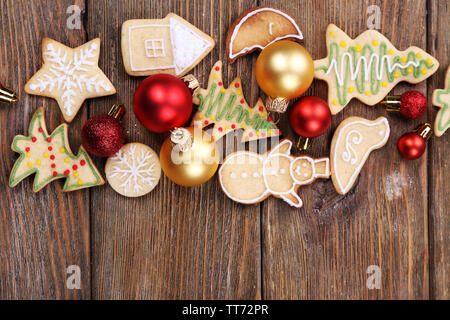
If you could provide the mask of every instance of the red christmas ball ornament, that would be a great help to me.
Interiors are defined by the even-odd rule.
[[[400,137],[398,141],[397,146],[399,152],[402,157],[409,160],[414,160],[420,158],[423,154],[426,148],[426,142],[432,134],[431,124],[426,123],[422,125],[414,132],[407,133]]]
[[[192,96],[190,91],[183,81],[174,76],[166,74],[156,74],[145,79],[138,87],[135,92],[133,100],[133,109],[136,116],[141,123],[150,131],[161,133],[169,131],[171,128],[183,126],[188,120],[192,111]]]
[[[386,105],[386,110],[390,112],[398,112],[404,117],[410,119],[415,119],[421,117],[426,112],[427,108],[427,100],[425,96],[419,92],[414,90],[411,90],[404,93],[400,96],[387,96],[381,103]]]
[[[328,105],[325,101],[318,97],[312,96],[306,96],[297,101],[293,106],[289,116],[290,125],[297,134],[306,139],[300,139],[298,146],[301,149],[308,149],[309,138],[317,137],[325,132],[331,124],[331,113]],[[303,143],[303,146],[299,145]]]
[[[122,105],[114,105],[108,114],[103,114],[95,115],[86,122],[82,129],[82,144],[88,152],[99,157],[105,157],[110,156],[118,152],[123,145],[125,140],[124,129],[120,122],[125,110]]]

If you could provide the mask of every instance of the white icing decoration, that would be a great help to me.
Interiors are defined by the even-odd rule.
[[[308,175],[308,173],[304,173],[304,177],[307,177]]]
[[[269,25],[269,34],[272,35],[273,35],[272,30],[272,28],[273,22],[270,22]]]
[[[286,172],[285,169],[280,169],[280,174],[284,174]]]
[[[306,168],[308,166],[306,165],[308,164],[304,163],[303,162],[302,167]]]
[[[231,172],[230,175],[231,179],[236,179],[237,176],[236,175],[234,172]]]
[[[382,118],[382,119],[374,123],[368,123],[361,121],[357,121],[351,122],[342,127],[337,134],[338,134],[336,141],[336,150],[338,149],[337,146],[339,147],[342,134],[348,126],[356,124],[362,124],[366,126],[373,126],[381,124],[379,123],[384,123],[386,127],[385,137],[378,143],[370,147],[367,151],[363,156],[358,167],[354,169],[353,173],[349,180],[348,184],[346,186],[342,186],[342,183],[339,178],[339,173],[340,172],[336,171],[337,165],[337,152],[335,152],[332,159],[333,163],[333,172],[340,191],[343,195],[348,191],[347,189],[356,176],[360,171],[366,160],[368,156],[372,151],[380,146],[384,145],[388,138],[390,133],[390,128],[388,122],[386,118]]]
[[[122,169],[116,165],[113,168],[110,178],[118,177],[127,179],[118,188],[123,188],[124,192],[127,192],[128,188],[133,188],[133,192],[137,193],[142,189],[141,184],[148,184],[151,186],[155,186],[156,179],[153,172],[156,163],[152,163],[153,155],[149,150],[141,150],[141,155],[136,155],[136,145],[131,145],[126,153],[124,153],[120,150],[110,159],[117,161],[117,164],[126,166],[126,168]]]
[[[254,178],[258,178],[259,176],[258,172],[254,172],[253,175]]]
[[[98,46],[94,41],[90,46],[80,50],[74,54],[74,59],[68,60],[66,52],[62,52],[61,47],[57,51],[51,42],[46,47],[47,51],[43,51],[43,55],[47,56],[46,63],[50,63],[49,73],[43,74],[43,78],[36,78],[37,83],[30,83],[30,90],[39,90],[40,93],[48,89],[51,93],[55,88],[58,90],[63,89],[61,97],[65,114],[68,116],[73,116],[73,109],[75,102],[72,98],[77,96],[77,92],[73,90],[78,89],[81,93],[86,89],[89,93],[94,91],[98,93],[103,89],[105,91],[111,91],[110,85],[101,80],[97,80],[98,75],[92,75],[90,67],[98,65],[96,62]]]
[[[149,40],[145,40],[145,44],[146,56],[150,58],[157,57],[165,57],[166,55],[165,50],[164,39],[147,39]]]
[[[152,70],[175,69],[176,75],[182,74],[185,70],[191,66],[194,61],[201,57],[213,44],[209,41],[197,33],[191,28],[180,22],[175,18],[169,18],[169,24],[154,24],[130,26],[128,30],[130,65],[131,71],[147,71]],[[170,40],[172,47],[172,52],[173,60],[172,64],[141,68],[136,68],[133,64],[133,52],[132,31],[139,28],[169,28],[170,34]],[[163,52],[166,52],[165,47]]]
[[[366,56],[362,56],[357,59],[357,63],[355,69],[354,68],[353,58],[351,54],[346,52],[341,55],[340,70],[340,74],[338,70],[336,58],[333,58],[325,75],[327,75],[334,69],[337,79],[339,85],[342,86],[344,85],[345,67],[345,57],[349,58],[348,59],[349,69],[352,81],[354,81],[358,75],[362,62],[364,65],[364,74],[365,72],[364,80],[367,81],[369,80],[369,75],[372,69],[372,64],[375,58],[376,63],[375,68],[376,72],[375,72],[377,80],[381,80],[383,77],[383,71],[385,71],[384,63],[387,63],[388,72],[391,73],[397,68],[405,69],[412,65],[417,68],[420,64],[420,62],[409,61],[404,65],[398,63],[394,63],[391,67],[391,63],[388,55],[383,55],[380,63],[380,58],[378,54],[372,53],[369,60],[368,64]]]
[[[228,197],[234,201],[246,204],[253,204],[267,197],[268,194],[272,194],[281,198],[292,206],[298,208],[302,207],[303,203],[301,199],[295,191],[296,186],[308,184],[318,177],[329,177],[329,158],[315,160],[306,156],[294,157],[289,154],[292,146],[292,142],[288,140],[284,140],[269,153],[266,157],[246,151],[239,151],[232,154],[227,157],[219,170],[219,182],[223,190]],[[262,176],[266,190],[260,195],[253,199],[245,200],[232,196],[223,183],[223,171],[228,165],[232,165],[236,163],[234,158],[241,156],[242,154],[249,158],[254,158],[258,160],[258,162],[262,162]],[[289,173],[293,183],[290,189],[285,192],[278,192],[270,189],[264,169],[268,166],[273,158],[286,158],[289,162]],[[295,180],[293,164],[299,159],[309,161],[312,166],[312,173],[310,179],[303,181]],[[319,174],[315,172],[315,164],[325,161],[326,165],[326,170],[325,174]],[[287,149],[282,154],[279,150],[286,145],[288,145]],[[295,171],[296,172],[300,170],[300,166],[296,166]],[[296,202],[292,201],[288,196],[295,198]],[[273,170],[266,175],[273,174]]]
[[[248,177],[247,173],[243,172],[241,175],[242,178],[245,179]]]
[[[345,139],[345,150],[342,154],[342,158],[344,162],[350,162],[351,165],[354,165],[358,160],[358,158],[356,152],[352,146],[351,143],[358,145],[362,142],[363,138],[362,134],[358,131],[356,130],[352,130],[350,131],[349,131]],[[350,142],[351,135],[355,135]]]
[[[239,23],[235,27],[231,36],[230,41],[229,58],[232,59],[242,54],[252,50],[258,48],[262,50],[269,45],[279,40],[289,38],[296,38],[300,40],[303,40],[303,35],[295,21],[291,17],[285,13],[279,10],[272,8],[261,8],[250,12],[248,15],[241,19]],[[265,11],[270,11],[274,12],[283,16],[291,22],[297,31],[298,34],[292,34],[278,37],[273,40],[264,47],[260,45],[255,45],[248,47],[246,47],[240,51],[234,54],[232,48],[233,42],[240,28],[245,21],[252,16],[258,13]],[[270,30],[271,32],[271,27]]]
[[[295,170],[295,172],[297,175],[301,175],[301,170],[300,166],[297,166]]]

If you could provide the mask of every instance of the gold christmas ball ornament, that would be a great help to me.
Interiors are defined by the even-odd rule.
[[[160,155],[161,168],[165,174],[170,180],[179,185],[188,187],[202,184],[211,179],[217,170],[219,163],[219,151],[217,145],[211,136],[200,128],[188,127],[190,128],[175,128],[170,135],[164,142],[161,148]]]
[[[310,87],[314,77],[314,65],[312,57],[306,49],[296,42],[286,40],[282,40],[273,43],[264,49],[256,60],[255,74],[259,87],[270,97],[271,104],[275,104],[273,109],[268,106],[269,109],[280,112],[279,107],[284,103],[287,108],[287,101],[300,96]]]

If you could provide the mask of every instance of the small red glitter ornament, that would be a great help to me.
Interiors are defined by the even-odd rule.
[[[431,124],[426,123],[422,125],[414,132],[407,133],[400,137],[398,141],[397,146],[399,152],[402,157],[409,160],[414,160],[420,158],[423,154],[426,148],[426,142],[432,134]]]
[[[415,119],[421,117],[426,112],[427,108],[427,100],[425,96],[419,92],[414,90],[411,90],[404,93],[400,96],[387,96],[381,103],[386,105],[386,110],[392,112],[398,112],[404,117],[410,119]]]
[[[92,117],[86,122],[82,129],[82,144],[88,152],[99,157],[107,157],[116,153],[123,145],[125,140],[124,129],[120,122],[120,120],[123,116],[125,112],[123,105],[113,105],[113,106],[108,114],[100,114]]]

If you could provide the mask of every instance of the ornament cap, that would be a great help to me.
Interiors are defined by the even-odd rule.
[[[386,110],[390,112],[399,112],[401,107],[401,96],[397,95],[391,95],[393,96],[388,96],[382,101],[379,103],[386,105]]]
[[[182,80],[194,95],[195,92],[200,86],[199,82],[195,76],[191,74],[189,74],[187,75],[182,77],[181,80]]]
[[[303,151],[309,149],[309,148],[311,144],[311,139],[306,137],[302,137],[302,136],[298,139],[297,146],[298,150]]]
[[[192,140],[192,134],[187,129],[183,128],[174,128],[171,132],[171,134],[170,139],[175,148],[182,152],[186,152],[190,150],[192,146],[193,141]]]
[[[289,100],[284,98],[278,97],[276,98],[268,97],[266,103],[266,108],[268,111],[280,113],[284,113],[287,109],[289,102]]]
[[[114,104],[108,113],[108,115],[120,121],[123,117],[126,112],[125,108],[123,104],[119,104],[119,105]]]
[[[0,84],[0,103],[10,104],[10,103],[19,101],[18,100],[18,97],[16,96],[15,91],[9,88],[3,87],[1,83]]]
[[[433,133],[432,127],[430,123],[424,123],[417,128],[415,132],[422,137],[425,141],[429,139]]]

